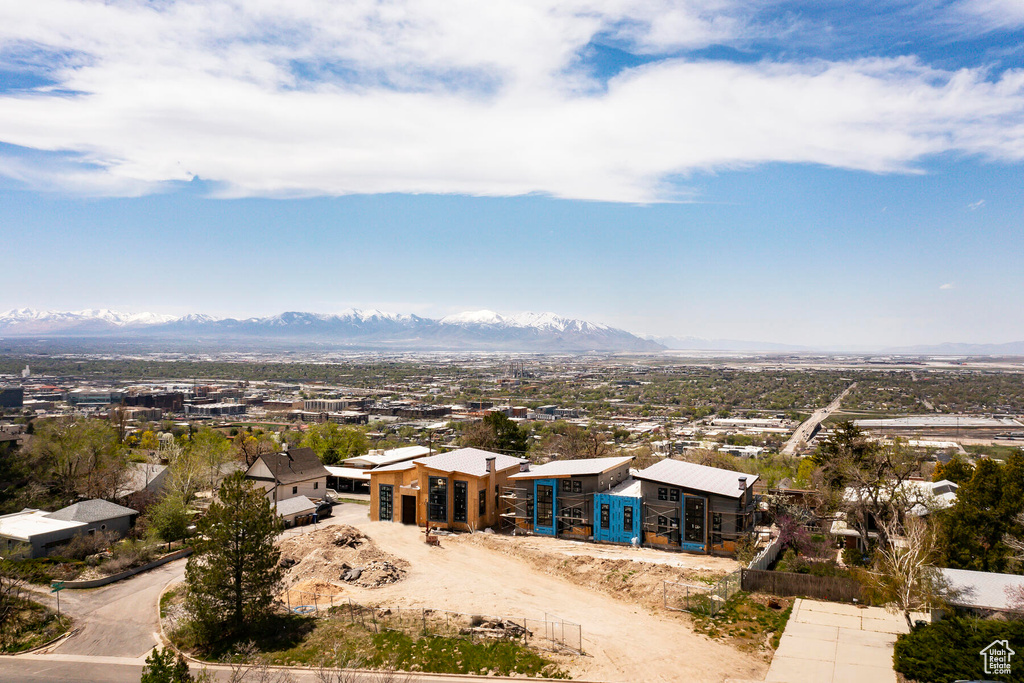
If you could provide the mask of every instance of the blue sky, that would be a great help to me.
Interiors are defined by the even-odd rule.
[[[336,311],[353,306],[436,316],[468,309],[543,310],[613,324],[640,334],[714,337],[837,346],[1024,340],[1024,234],[1024,4],[1016,0],[845,3],[621,2],[297,2],[281,7],[214,2],[106,3],[42,0],[0,7],[0,236],[12,251],[0,273],[0,309],[19,307],[256,315],[292,310]]]

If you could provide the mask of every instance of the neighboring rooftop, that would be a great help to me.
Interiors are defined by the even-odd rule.
[[[328,472],[314,451],[310,448],[295,448],[282,452],[265,454],[260,457],[266,465],[276,476],[277,481],[281,484],[289,484],[328,476]]]
[[[136,510],[100,499],[94,499],[76,503],[46,515],[52,519],[79,522],[86,524],[114,519],[121,517],[139,514]]]
[[[632,456],[563,460],[558,460],[530,468],[529,470],[512,475],[509,479],[528,479],[546,477],[556,478],[560,477],[598,475],[621,466],[633,460]]]
[[[301,495],[279,501],[276,505],[277,514],[280,516],[285,516],[315,511],[316,506],[308,497]]]
[[[941,571],[953,592],[950,602],[955,605],[972,608],[1005,611],[1017,610],[1021,606],[1012,602],[1011,595],[1024,595],[1024,576],[956,569],[942,568]]]
[[[330,477],[331,476],[363,481],[370,481],[370,470],[365,468],[324,465]]]
[[[430,455],[432,451],[427,447],[418,445],[392,449],[377,453],[371,453],[346,459],[345,465],[351,467],[379,467]]]
[[[47,512],[33,509],[26,509],[21,512],[0,516],[0,536],[27,542],[34,536],[86,526],[83,522],[61,520],[51,518]]]
[[[414,462],[429,468],[444,471],[461,473],[479,477],[487,475],[487,460],[491,458],[495,459],[495,471],[503,471],[513,467],[518,468],[521,463],[529,462],[525,459],[491,452],[473,448],[461,448],[453,451],[415,460]]]
[[[737,498],[753,485],[758,478],[757,475],[728,470],[671,459],[665,459],[635,474],[635,478],[712,493],[726,497]],[[739,484],[741,478],[745,478],[745,483],[742,489]]]

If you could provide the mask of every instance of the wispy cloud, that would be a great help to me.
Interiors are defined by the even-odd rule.
[[[59,88],[0,95],[0,141],[33,149],[72,153],[67,165],[0,164],[0,172],[38,187],[57,187],[92,194],[133,194],[200,177],[224,196],[290,196],[393,192],[498,195],[545,193],[561,197],[636,202],[678,198],[679,188],[665,180],[697,172],[773,162],[809,163],[876,172],[906,172],[927,156],[950,151],[1012,161],[1024,160],[1024,73],[933,69],[913,58],[741,63],[680,58],[677,51],[740,42],[760,29],[729,0],[693,2],[598,0],[529,3],[413,0],[267,3],[201,2],[90,2],[39,0],[0,5],[0,50],[61,55],[48,63],[47,75]],[[577,58],[598,37],[636,53],[659,56],[653,63],[621,71],[597,89]]]
[[[984,199],[980,199],[976,201],[968,204],[967,208],[972,211],[974,211],[984,206],[986,201]]]
[[[955,288],[953,283],[944,283],[946,284],[942,284],[939,288],[941,290],[951,290]]]

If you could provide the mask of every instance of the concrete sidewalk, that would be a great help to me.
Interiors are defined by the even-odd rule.
[[[909,629],[903,616],[891,613],[882,608],[796,599],[791,615],[765,680],[774,683],[799,683],[811,681],[825,683],[896,683],[896,675],[893,669],[893,646],[898,634],[907,633]]]

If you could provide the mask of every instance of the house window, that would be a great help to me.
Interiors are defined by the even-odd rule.
[[[441,477],[428,477],[428,521],[446,523],[448,519],[447,478]]]
[[[292,493],[293,495],[297,494],[298,490],[298,488],[297,486],[293,486],[292,489]]]
[[[527,499],[527,517],[532,521],[534,517],[534,498],[531,492]]]
[[[393,517],[393,486],[381,484],[379,487],[379,521],[392,521]]]
[[[571,492],[571,488],[572,484],[571,480],[567,479],[563,479],[561,482],[561,490],[566,493]]]
[[[319,482],[314,482],[314,486],[313,487],[315,491],[316,489],[317,491]]]
[[[600,527],[605,530],[610,528],[610,505],[606,503],[601,505],[600,512]]]
[[[657,519],[657,530],[658,534],[665,535],[670,531],[668,526],[669,522],[667,517],[659,515]]]
[[[572,493],[582,493],[582,481],[578,480],[572,480]]]
[[[630,504],[623,507],[623,527],[625,531],[630,532],[633,530],[633,508]]]
[[[680,491],[677,489],[670,489],[669,494],[669,500],[672,502],[679,502],[680,498]]]
[[[722,541],[722,537],[721,533],[722,529],[722,513],[716,512],[712,514],[712,544],[720,544]]]
[[[705,543],[705,499],[696,497],[687,497],[685,503],[685,526],[684,541],[690,543]]]
[[[658,500],[664,501],[668,500],[668,489],[665,487],[659,487],[657,495]]]
[[[538,484],[536,488],[536,525],[539,527],[553,527],[553,513],[554,495],[553,486],[550,485]]]
[[[486,499],[487,501],[486,489],[480,489],[478,499],[479,497],[479,504],[478,502],[479,509],[478,513],[480,517],[486,517]],[[530,516],[532,517],[532,512]]]
[[[453,521],[465,523],[467,521],[468,507],[468,482],[464,481],[455,481],[453,491]]]

